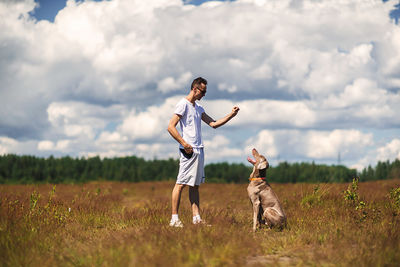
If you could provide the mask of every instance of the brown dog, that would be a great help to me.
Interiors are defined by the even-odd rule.
[[[247,160],[254,166],[251,174],[250,175],[250,182],[247,188],[248,194],[253,206],[253,231],[255,231],[260,224],[265,224],[271,228],[275,226],[282,227],[286,225],[286,216],[276,195],[272,190],[271,186],[266,181],[266,171],[269,166],[267,159],[262,155],[259,154],[257,150],[253,147],[252,153],[255,160],[248,157]]]

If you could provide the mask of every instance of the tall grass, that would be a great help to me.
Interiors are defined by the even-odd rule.
[[[202,216],[212,227],[197,226],[191,225],[191,214],[187,190],[183,194],[179,216],[186,226],[181,229],[170,228],[168,224],[170,217],[170,197],[173,184],[168,182],[146,183],[116,183],[106,182],[77,185],[38,185],[0,185],[0,261],[3,266],[200,266],[328,265],[351,266],[396,266],[400,261],[400,180],[386,180],[377,182],[341,184],[271,184],[279,197],[288,216],[288,227],[282,231],[270,230],[263,228],[252,234],[252,210],[246,191],[246,185],[220,184],[205,184],[200,187]]]

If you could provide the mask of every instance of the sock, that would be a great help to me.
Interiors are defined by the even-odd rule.
[[[172,214],[171,222],[172,221],[178,221],[179,219],[178,214]]]
[[[195,216],[193,216],[193,223],[196,223],[201,221],[201,218],[199,214]]]

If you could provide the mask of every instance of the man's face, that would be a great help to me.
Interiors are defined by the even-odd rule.
[[[199,100],[204,96],[205,96],[207,90],[207,86],[205,84],[201,83],[200,85],[196,85],[195,88],[196,92],[195,96],[196,94],[196,99]]]

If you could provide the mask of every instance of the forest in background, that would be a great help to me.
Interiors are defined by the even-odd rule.
[[[134,182],[175,180],[178,171],[179,161],[174,159],[161,160],[157,159],[149,160],[134,156],[101,159],[100,157],[82,158],[73,158],[68,156],[59,158],[51,156],[46,158],[24,155],[9,154],[0,156],[0,184],[59,183],[82,183],[101,180]],[[310,163],[294,163],[282,162],[275,166],[271,166],[267,172],[267,178],[268,182],[287,183],[312,183],[351,182],[353,178],[358,177],[360,181],[368,181],[400,178],[400,160],[378,162],[375,167],[369,166],[360,172],[342,165],[329,165]],[[246,183],[253,166],[243,164],[222,162],[205,165],[206,178],[207,182],[228,183]]]

